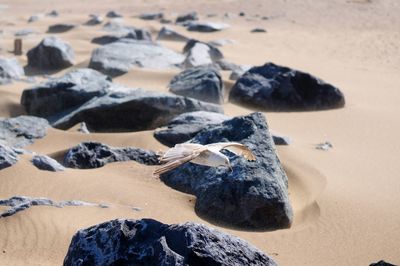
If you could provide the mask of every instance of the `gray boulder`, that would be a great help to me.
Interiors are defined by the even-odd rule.
[[[74,24],[67,24],[61,23],[63,24],[57,24],[49,26],[47,33],[61,33],[66,32],[76,27],[76,25]]]
[[[343,107],[345,103],[344,97],[341,91],[337,88],[307,73],[276,65],[272,63],[268,63],[262,66],[252,68],[239,78],[231,90],[229,97],[230,101],[266,111],[291,111],[320,110]]]
[[[39,15],[33,15],[28,18],[28,23],[30,23],[35,22],[39,20]]]
[[[111,18],[121,18],[122,16],[121,14],[116,12],[117,11],[109,11],[106,15],[106,17]]]
[[[178,24],[187,23],[193,21],[197,21],[199,19],[198,16],[197,12],[189,12],[191,13],[183,14],[181,15],[176,18],[176,23]]]
[[[231,153],[223,151],[230,159],[233,170],[229,170],[224,167],[210,167],[187,163],[171,171],[161,175],[160,179],[169,186],[183,192],[193,194],[197,197],[195,208],[197,213],[202,217],[218,223],[240,228],[253,229],[277,229],[290,227],[293,216],[292,209],[289,201],[287,188],[288,180],[286,175],[275,152],[275,148],[264,117],[261,113],[254,113],[247,116],[237,117],[209,127],[197,134],[190,142],[204,144],[233,141],[242,143],[251,149],[256,157],[256,161],[249,162],[240,156],[235,156]]]
[[[43,138],[47,134],[47,130],[49,125],[46,119],[30,116],[18,116],[20,117],[10,118],[0,120],[0,144],[10,146],[10,147],[21,148],[28,145],[33,143],[35,139]]]
[[[160,31],[157,37],[157,40],[168,41],[173,41],[186,42],[190,39],[185,36],[179,33],[168,27],[163,27]]]
[[[13,80],[17,80],[21,79],[24,75],[24,70],[17,60],[16,58],[0,58],[0,85],[5,84],[7,84],[13,81]]]
[[[223,56],[219,49],[209,44],[192,39],[192,40],[188,41],[183,50],[186,56],[184,63],[183,61],[183,67],[188,68],[204,65],[212,65],[223,58]]]
[[[103,36],[93,38],[91,42],[94,43],[103,45],[108,44],[119,41],[123,39],[142,40],[151,42],[152,40],[151,34],[148,30],[144,29],[126,28],[126,31],[123,31],[112,34],[108,34]]]
[[[222,30],[231,27],[227,24],[223,23],[203,22],[192,21],[186,24],[187,28],[188,31],[205,32],[211,32],[220,31]]]
[[[55,160],[45,155],[35,155],[32,159],[32,164],[36,167],[41,170],[52,171],[54,172],[63,171],[65,170],[65,168]]]
[[[224,100],[224,88],[222,79],[216,68],[200,66],[191,68],[190,68],[180,73],[173,78],[169,84],[170,92],[175,94],[189,97],[197,99],[202,101],[214,103],[218,104],[222,104]]]
[[[19,158],[16,152],[12,149],[0,143],[0,170],[11,166],[15,164],[19,159]]]
[[[250,244],[236,237],[203,225],[192,223],[177,224],[167,225],[151,219],[133,220],[124,220],[113,220],[78,231],[73,237],[64,261],[64,266],[81,265],[147,265],[151,266],[162,265],[213,265],[228,266],[237,265],[270,266],[277,265],[275,261]]]
[[[69,67],[73,65],[74,53],[70,45],[58,38],[53,36],[49,36],[51,37],[46,37],[35,47],[28,51],[27,55],[28,59],[28,64],[30,67],[34,67],[42,69],[60,69]]]
[[[139,15],[139,18],[143,20],[158,20],[163,18],[164,16],[164,14],[160,12],[156,12],[158,13],[144,13]]]
[[[158,156],[153,151],[149,151],[138,148],[116,148],[95,142],[84,142],[74,147],[65,154],[63,164],[67,167],[71,168],[88,169],[101,167],[108,163],[134,160],[139,163],[149,165],[155,165],[159,164]]]
[[[177,68],[181,64],[184,59],[182,55],[160,45],[148,42],[141,42],[125,39],[103,46],[94,50],[90,62],[89,67],[95,69],[112,76],[116,76],[124,74],[134,67],[139,67],[157,69]]]
[[[48,117],[56,115],[69,109],[76,108],[94,97],[98,97],[104,95],[109,92],[109,87],[112,85],[111,78],[91,69],[79,69],[70,72],[59,78],[54,78],[45,83],[23,91],[21,99],[21,103],[28,114],[44,117]]]

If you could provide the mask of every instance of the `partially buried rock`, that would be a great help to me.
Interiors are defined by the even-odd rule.
[[[320,110],[343,107],[345,103],[344,97],[341,91],[337,88],[307,73],[276,65],[272,63],[268,63],[262,66],[252,68],[239,78],[231,90],[229,97],[230,101],[266,111],[295,111]]]
[[[32,159],[32,161],[33,165],[37,167],[38,169],[43,170],[55,172],[62,171],[66,170],[65,169],[65,168],[55,160],[45,155],[35,155]]]
[[[116,12],[117,11],[109,11],[106,15],[106,17],[111,18],[119,18],[123,16],[121,14]]]
[[[47,33],[61,33],[66,32],[76,27],[76,25],[72,24],[55,24],[48,27]]]
[[[123,39],[142,40],[151,42],[152,41],[151,34],[148,30],[144,29],[127,28],[127,32],[123,31],[121,32],[102,36],[93,38],[91,42],[94,43],[103,45],[111,43],[116,42]]]
[[[179,15],[176,19],[176,23],[178,24],[182,24],[187,23],[193,21],[197,21],[199,19],[198,16],[197,12],[190,12],[190,13]]]
[[[190,142],[204,144],[220,142],[239,142],[250,148],[256,157],[256,161],[249,162],[240,156],[235,156],[231,153],[223,151],[230,159],[233,170],[220,167],[215,168],[188,163],[160,176],[161,180],[171,187],[186,193],[194,194],[197,198],[195,208],[197,213],[206,219],[231,226],[250,229],[272,229],[287,228],[291,226],[293,215],[289,201],[287,188],[288,180],[286,175],[275,152],[275,147],[264,117],[261,113],[253,113],[253,114],[224,121],[220,124],[208,127],[196,135]]]
[[[15,164],[18,160],[19,159],[17,153],[12,149],[2,144],[0,144],[0,170],[11,166]]]
[[[220,31],[224,29],[229,28],[229,25],[224,23],[220,23],[204,22],[196,22],[192,21],[187,24],[187,29],[188,31],[207,32],[211,32]]]
[[[139,15],[139,18],[143,20],[155,20],[162,19],[164,16],[164,14],[160,12],[156,12],[158,13],[144,13]]]
[[[157,37],[157,41],[158,40],[166,41],[164,40],[171,41],[175,41],[186,42],[190,39],[185,36],[179,33],[168,27],[163,27],[160,31]]]
[[[113,220],[78,231],[72,238],[67,254],[64,260],[64,266],[81,265],[205,265],[219,265],[223,266],[240,265],[254,265],[273,266],[277,265],[275,261],[250,244],[245,241],[204,225],[188,222],[189,223],[167,225],[151,219],[143,219],[141,220]]]
[[[18,59],[12,58],[0,58],[0,85],[5,84],[7,84],[13,81],[13,80],[17,80],[21,79],[24,75],[24,70],[17,60]]]
[[[134,67],[157,69],[177,68],[181,64],[184,59],[182,55],[160,45],[148,42],[141,42],[125,39],[97,48],[93,51],[90,62],[89,67],[95,69],[112,76],[116,76],[124,74]]]
[[[42,69],[61,69],[69,67],[73,65],[74,53],[70,45],[58,38],[53,36],[45,37],[38,46],[35,47],[28,51],[27,55],[28,59],[28,64],[30,67],[34,67]]]
[[[261,28],[255,28],[251,30],[251,33],[266,33],[267,31],[265,29]]]
[[[188,41],[183,50],[186,56],[185,61],[184,59],[183,65],[185,68],[189,68],[197,66],[208,65],[213,65],[219,60],[223,58],[223,55],[219,49],[209,44],[192,39],[192,40]]]
[[[197,99],[202,101],[214,103],[218,104],[222,104],[223,102],[224,86],[220,75],[216,69],[212,67],[199,66],[188,69],[182,72],[176,76],[172,79],[169,85],[170,91],[175,94],[189,97]]]
[[[35,22],[39,20],[39,15],[33,15],[29,17],[28,22],[29,23]]]
[[[102,23],[103,23],[103,17],[95,15],[91,15],[90,17],[92,17],[83,25],[92,26],[98,25]]]
[[[37,34],[37,32],[35,30],[31,29],[20,29],[22,30],[17,30],[14,34],[14,36],[19,37],[27,36],[33,34]]]
[[[393,264],[387,262],[383,260],[381,260],[375,263],[372,263],[368,266],[395,266],[397,265]]]
[[[53,17],[58,17],[59,16],[59,12],[57,10],[53,10],[45,15]]]
[[[70,149],[66,154],[63,162],[64,166],[71,168],[88,169],[101,167],[108,163],[134,160],[139,163],[149,165],[155,165],[159,164],[158,157],[156,153],[152,151],[145,150],[138,148],[115,148],[96,142],[84,142]]]

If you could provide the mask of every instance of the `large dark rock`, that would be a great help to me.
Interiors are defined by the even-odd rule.
[[[247,116],[233,118],[218,125],[210,126],[199,133],[190,142],[204,144],[230,141],[239,142],[250,148],[256,157],[256,161],[249,162],[240,156],[235,156],[231,153],[225,152],[229,157],[234,171],[221,167],[216,168],[187,163],[175,169],[160,176],[161,180],[171,187],[187,193],[194,194],[197,198],[195,208],[199,215],[209,220],[235,227],[253,229],[276,229],[290,227],[292,220],[292,209],[289,201],[287,188],[288,184],[287,177],[275,152],[275,147],[264,117],[261,113],[254,113]]]
[[[31,116],[18,116],[20,117],[10,118],[0,120],[0,144],[6,145],[11,147],[20,148],[33,143],[35,139],[43,138],[47,134],[47,130],[50,124],[45,119]]]
[[[74,58],[74,53],[70,45],[58,38],[53,36],[49,36],[51,37],[46,37],[35,47],[28,51],[27,55],[28,59],[28,65],[32,67],[43,69],[52,69],[50,70],[66,68],[72,66]]]
[[[45,155],[35,155],[32,159],[32,164],[36,167],[41,170],[56,172],[65,170],[65,168],[55,160]]]
[[[17,153],[12,149],[0,143],[0,170],[11,166],[15,164],[18,160],[19,159]]]
[[[234,102],[248,106],[258,108],[267,111],[289,111],[320,110],[343,107],[345,103],[344,97],[341,91],[337,88],[307,73],[276,65],[272,63],[268,63],[262,66],[252,68],[239,78],[233,87],[230,93],[229,99]]]
[[[158,156],[153,151],[149,151],[138,148],[116,148],[95,142],[84,142],[70,149],[66,154],[63,162],[64,166],[71,168],[88,169],[101,167],[108,163],[134,160],[142,164],[151,165],[155,165],[159,164]]]
[[[177,41],[186,42],[190,39],[185,36],[179,33],[168,27],[163,27],[160,31],[157,37],[157,40],[168,41]]]
[[[187,68],[204,65],[212,65],[223,58],[223,54],[221,53],[219,49],[209,44],[192,39],[188,41],[183,50],[186,56],[185,60],[182,65]]]
[[[198,16],[197,12],[192,12],[188,13],[180,15],[176,18],[176,22],[177,24],[190,22],[193,21],[197,21],[199,19]]]
[[[24,75],[24,70],[22,67],[15,58],[0,58],[0,85],[9,83],[13,81],[13,80],[17,80],[21,79]]]
[[[61,23],[63,24],[57,24],[49,26],[47,33],[61,33],[66,32],[70,30],[71,30],[77,26],[74,24],[67,24]]]
[[[79,69],[70,72],[59,78],[54,78],[45,83],[23,91],[21,99],[21,103],[28,114],[45,117],[52,116],[72,108],[76,108],[94,97],[98,97],[104,95],[109,91],[109,87],[112,85],[111,78],[91,69]]]
[[[206,67],[200,66],[188,69],[180,73],[174,77],[171,81],[169,85],[170,91],[175,94],[189,97],[197,99],[202,101],[214,103],[218,104],[222,104],[224,100],[224,88],[221,76],[215,68],[211,67]]]
[[[187,23],[187,29],[188,31],[207,32],[211,32],[220,31],[224,29],[229,28],[229,25],[224,23],[220,23],[204,22],[190,21],[192,22]]]
[[[82,121],[86,123],[90,131],[104,132],[117,131],[133,131],[154,129],[160,126],[164,126],[173,118],[182,113],[201,110],[215,112],[223,112],[222,107],[214,104],[202,102],[197,100],[171,94],[139,89],[113,88],[114,91],[101,97],[94,98],[83,105],[62,117],[52,121],[52,126],[62,129],[67,129]]]
[[[140,220],[113,220],[78,231],[73,237],[64,261],[64,266],[81,265],[147,265],[151,266],[166,265],[208,265],[212,266],[253,265],[267,266],[278,265],[272,259],[250,244],[238,238],[200,224],[190,223],[166,225],[151,219],[144,219]]]
[[[181,64],[184,59],[182,55],[160,45],[148,42],[130,40],[128,39],[124,39],[119,41],[103,46],[94,50],[90,62],[89,67],[95,69],[112,76],[116,76],[124,74],[134,67],[150,68],[155,69],[161,69],[176,68]]]

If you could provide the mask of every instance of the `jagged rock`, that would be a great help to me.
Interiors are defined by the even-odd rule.
[[[164,14],[160,12],[156,13],[144,13],[139,15],[139,18],[143,20],[158,20],[163,18],[164,16]]]
[[[64,266],[81,265],[205,265],[219,265],[223,266],[240,265],[254,265],[273,266],[277,265],[275,261],[250,244],[238,238],[200,224],[190,223],[166,225],[152,219],[132,220],[124,220],[113,220],[78,231],[73,237],[64,261]]]
[[[109,92],[109,87],[112,85],[111,78],[91,69],[79,69],[70,72],[59,78],[54,78],[45,83],[23,91],[21,99],[21,103],[28,114],[44,117],[49,117],[72,108],[76,108],[94,97],[98,97],[104,95]]]
[[[12,82],[12,80],[17,80],[21,79],[24,74],[24,70],[17,60],[18,59],[12,58],[0,58],[0,85],[5,84]]]
[[[185,46],[183,50],[186,56],[185,60],[182,65],[186,68],[189,68],[197,66],[208,65],[213,65],[217,61],[223,58],[223,56],[219,49],[213,46],[206,43],[200,42],[196,40],[190,40]]]
[[[38,33],[34,30],[32,29],[23,29],[16,31],[14,34],[14,36],[19,37],[27,36],[32,34],[36,34]]]
[[[327,142],[321,143],[316,145],[315,148],[319,150],[323,150],[326,151],[332,148],[333,148],[333,146],[330,142],[326,141]]]
[[[375,263],[372,263],[368,266],[396,266],[396,265],[383,261],[385,260],[381,260]]]
[[[19,159],[17,153],[12,149],[0,143],[0,170],[11,166],[15,164],[18,160]]]
[[[229,28],[229,25],[224,23],[220,23],[204,22],[198,22],[192,21],[187,24],[187,29],[188,31],[207,32],[211,32],[220,31],[224,29]]]
[[[28,22],[29,23],[35,22],[39,20],[39,15],[33,15],[29,17]]]
[[[185,23],[193,21],[197,21],[199,19],[198,16],[197,12],[189,12],[191,13],[184,14],[177,17],[176,22],[177,24],[181,23]]]
[[[33,143],[35,139],[43,138],[47,134],[47,130],[49,126],[47,120],[41,118],[30,116],[18,116],[20,117],[10,118],[0,120],[0,144],[6,145],[11,147],[20,148]]]
[[[103,17],[95,15],[91,15],[90,17],[91,17],[88,21],[83,24],[85,25],[92,26],[101,24],[102,22],[103,24]]]
[[[179,143],[183,143],[191,139],[198,133],[205,128],[210,125],[221,124],[223,121],[231,119],[230,117],[222,114],[212,112],[200,111],[195,112],[190,112],[182,114],[173,119],[167,126],[166,128],[162,128],[158,129],[154,132],[154,137],[163,144],[167,146],[171,147]]]
[[[141,41],[142,42],[124,39],[117,42],[112,43],[98,48],[93,51],[89,66],[91,68],[95,69],[112,76],[116,76],[124,74],[134,67],[139,67],[156,69],[177,68],[179,64],[181,64],[184,59],[182,55],[160,45]]]
[[[139,89],[127,89],[121,88],[101,97],[94,98],[81,106],[75,110],[56,120],[52,121],[52,125],[57,128],[63,129],[67,129],[80,122],[85,122],[92,131],[102,132],[119,131],[133,131],[154,129],[160,126],[166,125],[171,119],[182,113],[202,110],[216,112],[223,112],[222,107],[209,103],[199,101],[192,99],[171,94]]]
[[[251,30],[251,33],[266,33],[267,31],[265,29],[261,28],[255,28]]]
[[[72,24],[55,24],[48,27],[47,33],[61,33],[66,32],[76,27],[76,25]]]
[[[65,169],[64,167],[55,160],[45,155],[35,155],[32,159],[32,161],[33,165],[37,167],[38,169],[43,170],[56,172],[59,171],[64,171]]]
[[[46,14],[46,16],[57,17],[59,16],[59,12],[55,10],[52,10],[52,11]]]
[[[337,88],[307,73],[276,65],[272,63],[268,63],[262,66],[252,68],[239,78],[231,90],[229,97],[230,101],[268,111],[319,110],[343,107],[345,103],[344,97],[341,91]]]
[[[132,28],[127,32],[123,31],[122,33],[119,33],[97,37],[93,38],[91,42],[94,43],[103,45],[111,43],[116,42],[123,39],[142,40],[151,42],[152,41],[151,34],[148,30],[144,29],[138,29]]]
[[[79,128],[78,127],[78,132],[84,133],[85,134],[89,134],[90,132],[87,127],[85,122],[81,122]]]
[[[101,167],[108,163],[134,160],[139,163],[149,165],[155,165],[160,164],[156,153],[138,148],[115,148],[96,142],[84,142],[70,149],[66,154],[63,161],[63,165],[70,168],[88,169]]]
[[[19,212],[27,209],[33,206],[50,206],[60,208],[67,206],[93,206],[102,208],[106,208],[109,206],[102,204],[92,203],[83,201],[75,200],[62,201],[58,202],[45,198],[34,198],[23,196],[15,196],[8,199],[0,200],[0,206],[9,206],[10,208],[0,214],[0,218],[4,218],[15,214]]]
[[[187,42],[190,39],[185,36],[179,33],[168,27],[163,27],[160,31],[157,37],[157,40],[177,41]]]
[[[209,219],[213,221],[235,227],[251,229],[276,229],[290,227],[293,215],[291,206],[289,202],[287,187],[288,183],[287,177],[275,152],[275,148],[264,117],[261,113],[254,113],[247,116],[237,117],[209,127],[197,134],[190,142],[204,144],[219,142],[239,142],[250,148],[256,157],[256,161],[249,162],[240,156],[235,156],[231,153],[223,151],[230,159],[233,170],[229,170],[224,167],[210,167],[187,163],[171,171],[161,175],[160,179],[169,186],[183,192],[193,194],[197,197],[195,208],[197,213],[202,217]]]
[[[174,77],[171,81],[169,85],[170,91],[175,94],[189,97],[197,99],[202,101],[214,103],[218,104],[222,104],[223,100],[224,88],[221,76],[215,68],[209,67],[200,66],[196,67],[190,68],[180,73]]]
[[[74,53],[70,45],[58,38],[53,36],[43,38],[39,45],[28,51],[27,55],[28,59],[28,66],[33,67],[44,69],[60,69],[72,66],[74,58]]]
[[[123,16],[115,11],[109,11],[106,15],[106,17],[111,18],[120,18]]]

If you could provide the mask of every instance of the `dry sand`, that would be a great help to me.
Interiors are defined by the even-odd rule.
[[[206,19],[230,23],[232,27],[222,32],[208,34],[190,33],[179,27],[173,27],[186,35],[203,40],[230,39],[236,42],[221,48],[226,58],[235,63],[258,65],[269,61],[307,71],[339,87],[346,96],[346,107],[338,110],[311,112],[265,113],[272,130],[290,136],[294,141],[292,145],[278,148],[278,154],[289,177],[290,198],[295,212],[294,224],[291,229],[268,232],[239,231],[213,226],[247,240],[270,255],[281,265],[365,265],[381,259],[400,265],[399,243],[400,239],[400,143],[398,139],[400,132],[400,0],[329,0],[245,1],[234,0],[212,1],[126,1],[108,0],[104,1],[2,0],[0,7],[0,38],[1,56],[12,56],[13,31],[29,27],[40,33],[23,38],[25,51],[36,45],[45,35],[48,25],[60,22],[84,23],[90,13],[104,14],[110,10],[120,11],[124,16],[124,24],[140,27],[147,27],[155,32],[163,26],[156,21],[142,21],[133,16],[145,11],[163,11],[167,14],[196,10],[204,17],[209,13],[216,13],[217,17]],[[31,165],[29,156],[24,155],[16,165],[0,171],[0,199],[21,195],[36,197],[48,197],[54,200],[67,200],[71,199],[110,204],[112,208],[102,209],[91,207],[33,207],[8,218],[0,219],[0,265],[61,265],[72,236],[78,229],[116,218],[153,218],[169,224],[190,221],[210,224],[197,216],[193,210],[195,198],[169,188],[152,176],[153,167],[140,165],[134,162],[113,163],[102,168],[90,170],[68,170],[57,173],[41,171]],[[146,132],[84,135],[74,130],[64,131],[51,129],[47,136],[26,148],[33,151],[57,157],[68,148],[86,140],[94,140],[114,146],[133,146],[157,150],[166,149],[154,139],[151,131]],[[68,32],[57,35],[71,44],[76,53],[77,68],[87,66],[91,51],[97,46],[90,43],[91,38],[101,35],[100,26],[90,27],[80,26]],[[168,82],[177,71],[160,71],[136,69],[114,80],[127,86],[166,91]],[[0,87],[0,116],[10,117],[25,113],[19,104],[22,91],[32,85],[22,81]],[[60,12],[60,17],[43,17],[37,22],[28,24],[27,20],[32,14],[49,12],[54,9]],[[251,110],[227,103],[223,106],[227,115],[249,114]],[[329,140],[335,146],[329,151],[315,150],[315,144]],[[262,26],[269,31],[265,34],[251,34],[250,29]],[[162,42],[176,51],[182,49],[183,43]],[[20,63],[26,65],[26,56],[19,56]],[[246,12],[246,17],[238,17],[239,10]],[[134,211],[131,207],[140,207],[142,211]],[[261,20],[261,16],[269,16],[269,20]],[[234,84],[226,79],[227,86]],[[229,18],[222,17],[227,11]]]

